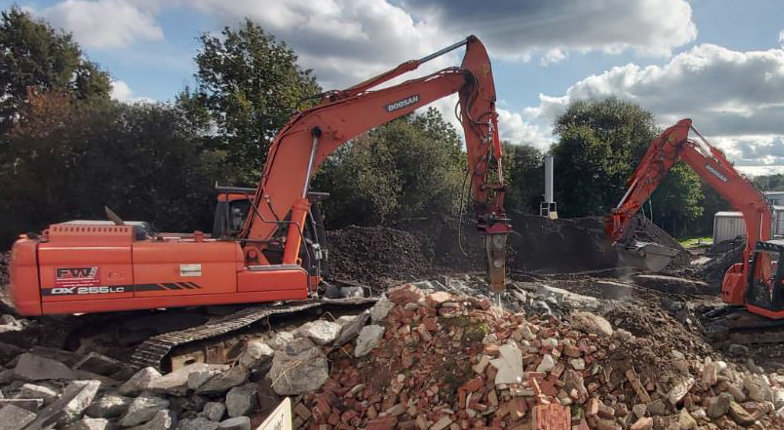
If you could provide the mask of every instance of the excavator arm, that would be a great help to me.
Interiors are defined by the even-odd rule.
[[[454,93],[459,93],[461,122],[464,129],[470,179],[470,188],[477,226],[482,234],[487,252],[491,285],[497,290],[503,289],[505,272],[505,243],[510,227],[503,208],[504,186],[501,167],[501,152],[495,107],[496,98],[490,62],[484,47],[477,37],[471,36],[465,40],[421,59],[406,62],[394,69],[345,90],[328,92],[318,105],[295,115],[280,131],[270,147],[259,185],[251,202],[251,208],[240,236],[247,265],[275,263],[286,265],[297,264],[303,235],[303,230],[310,204],[307,198],[309,181],[324,159],[349,140],[366,131],[412,112],[416,109]],[[372,90],[384,82],[416,69],[423,63],[464,45],[466,51],[461,67],[444,69],[427,76],[380,89]],[[281,261],[269,262],[269,250],[283,251]]]

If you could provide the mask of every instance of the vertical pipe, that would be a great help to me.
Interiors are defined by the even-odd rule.
[[[554,203],[554,193],[553,189],[554,187],[553,156],[544,156],[544,181],[545,185],[544,196],[545,203],[550,204]]]

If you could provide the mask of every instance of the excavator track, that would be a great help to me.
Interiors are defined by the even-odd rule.
[[[293,314],[307,310],[328,307],[358,307],[372,305],[378,299],[374,298],[347,298],[345,299],[317,299],[279,304],[254,306],[242,309],[199,326],[186,329],[159,334],[144,341],[137,346],[130,358],[129,363],[134,369],[140,369],[146,367],[153,367],[160,370],[167,356],[179,348],[232,333],[252,325],[273,316]]]

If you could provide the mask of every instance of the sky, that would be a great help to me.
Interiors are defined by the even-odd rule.
[[[14,4],[74,35],[90,59],[112,74],[116,100],[169,102],[187,85],[192,85],[199,35],[239,24],[246,16],[294,49],[302,67],[312,69],[323,89],[344,88],[408,60],[419,58],[475,33],[485,44],[492,60],[498,98],[499,128],[503,139],[546,150],[555,139],[551,133],[553,119],[573,100],[597,99],[612,95],[635,102],[654,113],[662,128],[690,116],[696,128],[747,174],[784,173],[784,20],[784,2],[777,0],[505,0],[478,3],[471,0],[16,0],[0,0],[3,9]],[[418,75],[459,64],[461,53],[456,52],[429,63]],[[453,122],[455,96],[434,103]]]

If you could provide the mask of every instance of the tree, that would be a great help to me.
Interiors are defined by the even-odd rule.
[[[387,224],[396,220],[429,216],[435,213],[456,215],[458,208],[464,174],[464,159],[457,132],[435,109],[429,109],[424,115],[404,117],[381,126],[343,146],[324,162],[314,180],[313,189],[330,192],[330,197],[325,203],[328,227],[338,228],[353,224],[360,225]]]
[[[42,91],[56,90],[64,91],[78,99],[97,97],[108,99],[111,88],[109,74],[100,70],[97,65],[85,59],[81,50],[70,34],[56,31],[44,21],[34,19],[27,13],[13,7],[0,13],[0,132],[5,132],[10,128],[25,100],[29,90]]]
[[[310,71],[298,67],[296,54],[283,43],[263,31],[261,27],[246,19],[243,25],[236,29],[225,27],[220,37],[209,34],[200,36],[201,48],[195,59],[197,64],[196,87],[192,90],[187,88],[178,96],[177,104],[188,112],[191,122],[203,130],[203,145],[206,149],[223,151],[227,154],[226,165],[234,175],[236,181],[256,184],[270,144],[276,133],[288,120],[291,114],[299,108],[308,106],[303,100],[321,91]]]
[[[653,115],[634,103],[626,102],[612,97],[601,101],[577,101],[569,105],[566,111],[555,120],[554,133],[560,138],[551,150],[555,158],[554,167],[558,177],[557,198],[560,214],[569,217],[607,214],[623,196],[627,186],[626,182],[647,150],[650,143],[660,132],[655,125]],[[698,176],[683,162],[678,162],[667,175],[651,198],[654,221],[672,233],[682,233],[688,222],[702,215],[701,201],[703,197]]]
[[[31,95],[20,114],[20,120],[6,135],[9,162],[0,165],[0,201],[5,209],[0,216],[0,240],[5,246],[18,232],[37,231],[50,223],[78,219],[104,219],[103,205],[107,205],[125,219],[149,221],[158,229],[185,231],[195,228],[210,228],[214,203],[213,180],[219,159],[209,152],[198,153],[196,137],[188,127],[181,111],[170,106],[154,104],[124,104],[102,99],[76,103],[65,91],[53,91]]]
[[[508,213],[516,212],[529,214],[538,213],[539,203],[543,201],[544,178],[543,153],[532,146],[503,142],[504,157],[502,161],[505,181],[507,186],[505,197],[505,207]]]

